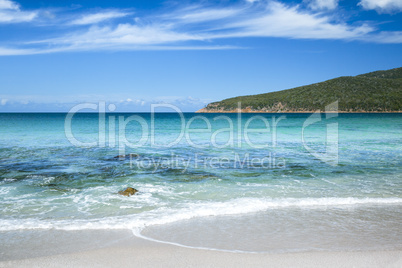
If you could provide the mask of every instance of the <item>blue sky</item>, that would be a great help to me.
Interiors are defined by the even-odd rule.
[[[150,111],[150,103],[171,103],[186,111],[195,111],[210,102],[230,97],[270,92],[318,82],[344,75],[355,75],[371,71],[402,67],[402,0],[310,0],[288,1],[283,0],[197,1],[113,1],[99,0],[95,1],[9,0],[0,0],[0,112],[21,111],[67,111],[77,103],[105,101],[116,105],[116,111]]]

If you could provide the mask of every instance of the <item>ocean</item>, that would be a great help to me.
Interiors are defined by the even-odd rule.
[[[239,252],[285,252],[339,250],[381,250],[402,249],[402,114],[273,114],[117,113],[77,113],[70,117],[64,113],[1,113],[0,121],[0,236],[6,237],[11,232],[58,230],[68,231],[89,230],[129,230],[137,236],[156,241],[190,247]],[[137,189],[138,193],[128,197],[117,193],[129,186]]]

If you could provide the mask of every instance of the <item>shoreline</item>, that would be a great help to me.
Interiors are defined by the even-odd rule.
[[[210,217],[196,218],[163,224],[149,225],[138,233],[133,229],[112,229],[83,229],[79,230],[57,229],[24,229],[0,232],[0,267],[120,267],[124,266],[157,267],[340,267],[402,267],[402,244],[400,240],[400,205],[392,205],[379,208],[377,206],[345,207],[305,209],[295,208],[269,210],[265,213],[260,212],[243,215],[225,215]]]
[[[122,267],[127,266],[152,267],[363,267],[402,267],[402,248],[400,242],[393,245],[376,240],[372,232],[360,233],[359,229],[353,230],[353,234],[342,237],[344,228],[353,228],[354,225],[345,225],[337,231],[333,227],[339,225],[336,221],[333,226],[323,226],[322,221],[327,222],[326,217],[335,218],[325,210],[317,210],[318,214],[309,214],[314,211],[296,209],[296,213],[272,210],[265,216],[276,220],[270,222],[260,213],[249,214],[240,218],[233,216],[207,217],[202,219],[197,218],[168,224],[150,226],[137,233],[130,229],[105,229],[61,230],[53,229],[0,231],[0,253],[0,267],[107,267]],[[227,246],[236,246],[234,240],[240,245],[259,245],[258,241],[265,243],[268,247],[259,252],[252,249],[245,251],[241,248],[232,248]],[[373,213],[355,208],[351,210],[342,211],[338,218],[344,218],[348,215],[368,215]],[[398,240],[400,228],[395,223],[394,230],[387,227],[388,235],[392,234],[392,239]],[[304,235],[294,228],[294,224],[304,223],[308,224],[303,228],[312,229]],[[284,225],[280,217],[284,215],[295,222]],[[382,229],[374,228],[381,238],[387,235]],[[310,221],[300,221],[300,215],[307,213]],[[359,244],[364,243],[365,247],[354,247],[357,239]],[[203,244],[198,243],[197,236],[202,238]],[[308,246],[300,244],[300,241],[307,241]],[[273,230],[264,236],[264,230]],[[316,237],[311,240],[312,231]],[[252,226],[249,230],[244,226]],[[352,219],[352,223],[359,222]],[[324,243],[328,247],[321,247]],[[347,247],[338,247],[343,244]],[[215,246],[223,245],[223,248]],[[394,208],[390,207],[392,213]]]
[[[71,252],[66,252],[59,254],[50,253],[42,256],[26,258],[22,257],[0,261],[0,267],[121,267],[125,266],[154,267],[245,267],[249,266],[258,267],[362,267],[402,267],[402,250],[344,251],[324,251],[292,253],[236,253],[198,249],[194,249],[154,242],[136,237],[126,231],[121,230],[117,235],[115,241],[108,245],[104,245],[100,248],[90,249],[78,249]],[[92,234],[100,237],[100,242],[105,243],[104,236],[112,230],[98,230]],[[59,231],[43,231],[52,236]],[[84,232],[68,231],[75,235],[82,235]],[[61,243],[69,244],[74,237]],[[57,240],[57,235],[53,238]]]

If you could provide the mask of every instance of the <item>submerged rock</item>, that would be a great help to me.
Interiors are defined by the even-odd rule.
[[[139,191],[131,187],[127,187],[124,191],[119,191],[118,194],[126,196],[130,196],[135,194],[135,193]]]
[[[114,157],[114,159],[125,160],[125,159],[138,158],[139,156],[140,155],[133,153],[129,153],[131,154],[123,155],[118,155]]]

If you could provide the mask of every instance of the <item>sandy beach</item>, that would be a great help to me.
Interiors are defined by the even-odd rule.
[[[256,254],[234,253],[184,248],[170,245],[164,245],[146,241],[137,241],[138,244],[124,247],[112,247],[96,250],[26,259],[1,262],[0,267],[134,267],[132,266],[141,267],[402,267],[402,251],[345,252],[318,252],[296,253],[272,254]]]
[[[250,267],[402,267],[402,250],[386,251],[325,252],[281,253],[276,254],[264,253],[236,253],[210,250],[194,249],[149,241],[132,236],[130,231],[106,231],[100,231],[86,232],[44,231],[41,235],[37,234],[37,238],[45,234],[49,239],[37,244],[21,244],[18,250],[14,250],[13,255],[3,256],[0,267],[126,267]],[[88,242],[88,237],[99,237],[97,241]],[[83,245],[88,248],[93,248],[88,250],[79,250]],[[6,250],[3,243],[0,250]],[[88,243],[82,243],[86,238]],[[57,251],[63,254],[53,254]],[[94,249],[95,244],[100,248]],[[35,235],[30,237],[35,238]]]

